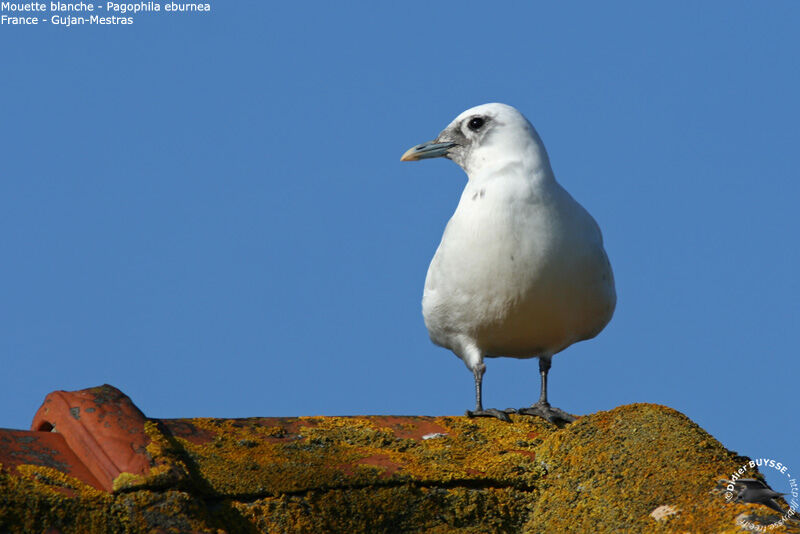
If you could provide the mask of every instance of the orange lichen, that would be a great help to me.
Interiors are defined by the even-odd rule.
[[[545,439],[537,449],[538,457],[549,469],[541,487],[541,498],[536,501],[528,528],[547,525],[547,530],[568,531],[594,530],[704,532],[739,531],[734,519],[745,508],[740,505],[727,505],[720,496],[712,493],[716,480],[741,465],[742,458],[730,452],[699,427],[677,411],[659,405],[635,404],[588,416],[569,426],[566,432],[559,432]],[[668,522],[657,522],[648,514],[664,503],[682,511]],[[784,532],[780,528],[771,532]]]
[[[168,533],[188,532],[217,534],[219,526],[208,511],[204,501],[186,493],[170,490],[157,492],[151,491],[141,491],[115,495],[100,491],[52,469],[26,465],[17,467],[25,476],[17,476],[0,470],[0,533],[26,534],[33,532],[57,532],[65,534],[82,534],[94,532],[128,534],[159,532]]]
[[[75,478],[56,469],[44,466],[26,464],[17,466],[16,471],[25,477],[37,483],[42,490],[51,492],[55,491],[68,496],[81,495],[89,498],[93,498],[106,495],[106,493],[91,486]]]
[[[548,424],[532,418],[520,418],[517,424],[509,425],[491,420],[465,420],[453,417],[429,418],[405,418],[421,429],[440,431],[434,440],[403,436],[416,435],[410,428],[398,428],[395,421],[387,426],[386,417],[351,417],[347,418],[301,418],[292,422],[295,434],[258,423],[262,421],[197,419],[189,422],[211,438],[203,444],[175,437],[210,489],[217,495],[252,494],[255,487],[258,493],[275,495],[325,487],[359,487],[370,484],[425,483],[441,480],[449,482],[495,480],[501,486],[525,487],[534,485],[542,470],[537,464],[528,436],[534,428],[540,434],[548,432]],[[379,465],[370,459],[380,458]],[[381,468],[370,468],[371,463]]]
[[[116,532],[181,531],[204,532],[385,532],[402,531],[453,532],[740,532],[736,519],[765,524],[775,513],[760,505],[726,504],[714,484],[744,462],[683,415],[662,405],[638,404],[586,416],[561,429],[537,418],[512,415],[513,423],[460,417],[337,417],[225,419],[194,419],[146,422],[145,431],[150,441],[146,450],[153,466],[146,477],[124,473],[114,481],[115,494],[103,493],[39,467],[21,466],[22,477],[0,471],[0,531],[42,531],[53,527],[64,533],[93,531]],[[680,513],[650,515],[665,506]],[[794,523],[771,532],[797,532]]]

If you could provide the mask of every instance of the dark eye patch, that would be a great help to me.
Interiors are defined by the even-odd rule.
[[[481,117],[474,117],[468,121],[468,128],[473,131],[478,131],[485,123],[485,119]]]

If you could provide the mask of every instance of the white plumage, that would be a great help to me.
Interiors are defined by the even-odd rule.
[[[598,225],[587,211],[556,181],[545,149],[533,126],[513,107],[497,103],[474,107],[460,114],[433,142],[415,146],[403,155],[404,161],[444,156],[458,163],[470,178],[429,267],[422,301],[424,320],[433,342],[454,351],[474,373],[476,388],[476,410],[469,415],[487,415],[508,419],[505,411],[482,409],[481,388],[485,357],[540,358],[542,389],[539,402],[519,412],[543,416],[554,422],[573,420],[571,415],[548,405],[546,383],[551,357],[573,343],[596,336],[610,320],[616,304],[614,281]]]

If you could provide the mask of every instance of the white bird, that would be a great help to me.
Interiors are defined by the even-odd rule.
[[[611,321],[616,301],[613,273],[603,245],[601,230],[589,213],[556,181],[544,145],[530,122],[514,107],[494,102],[472,108],[459,115],[435,140],[412,147],[400,158],[404,162],[444,156],[460,165],[469,179],[428,270],[422,302],[424,321],[433,343],[452,350],[475,375],[476,411],[467,411],[468,416],[490,416],[509,421],[508,413],[538,415],[556,423],[572,422],[574,417],[547,403],[547,378],[552,356],[576,342],[594,337]],[[482,408],[481,386],[485,370],[484,357],[540,358],[541,394],[537,403],[517,411]]]

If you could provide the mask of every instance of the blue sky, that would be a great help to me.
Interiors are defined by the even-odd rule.
[[[462,110],[496,100],[516,106],[533,122],[545,142],[558,180],[599,220],[616,276],[619,301],[615,316],[602,335],[556,355],[551,373],[551,402],[580,415],[634,402],[662,403],[683,412],[732,449],[749,456],[774,458],[799,471],[798,436],[798,239],[800,80],[797,59],[800,4],[602,2],[413,5],[216,2],[210,15],[140,15],[132,27],[0,27],[3,62],[0,180],[0,401],[0,427],[26,428],[47,392],[110,383],[124,390],[149,417],[221,417],[368,414],[460,414],[473,404],[472,376],[456,356],[430,343],[420,313],[420,297],[427,267],[466,180],[453,162],[400,163],[399,157],[409,146],[431,139]],[[536,360],[490,359],[484,383],[485,406],[519,407],[537,400],[539,384]]]

